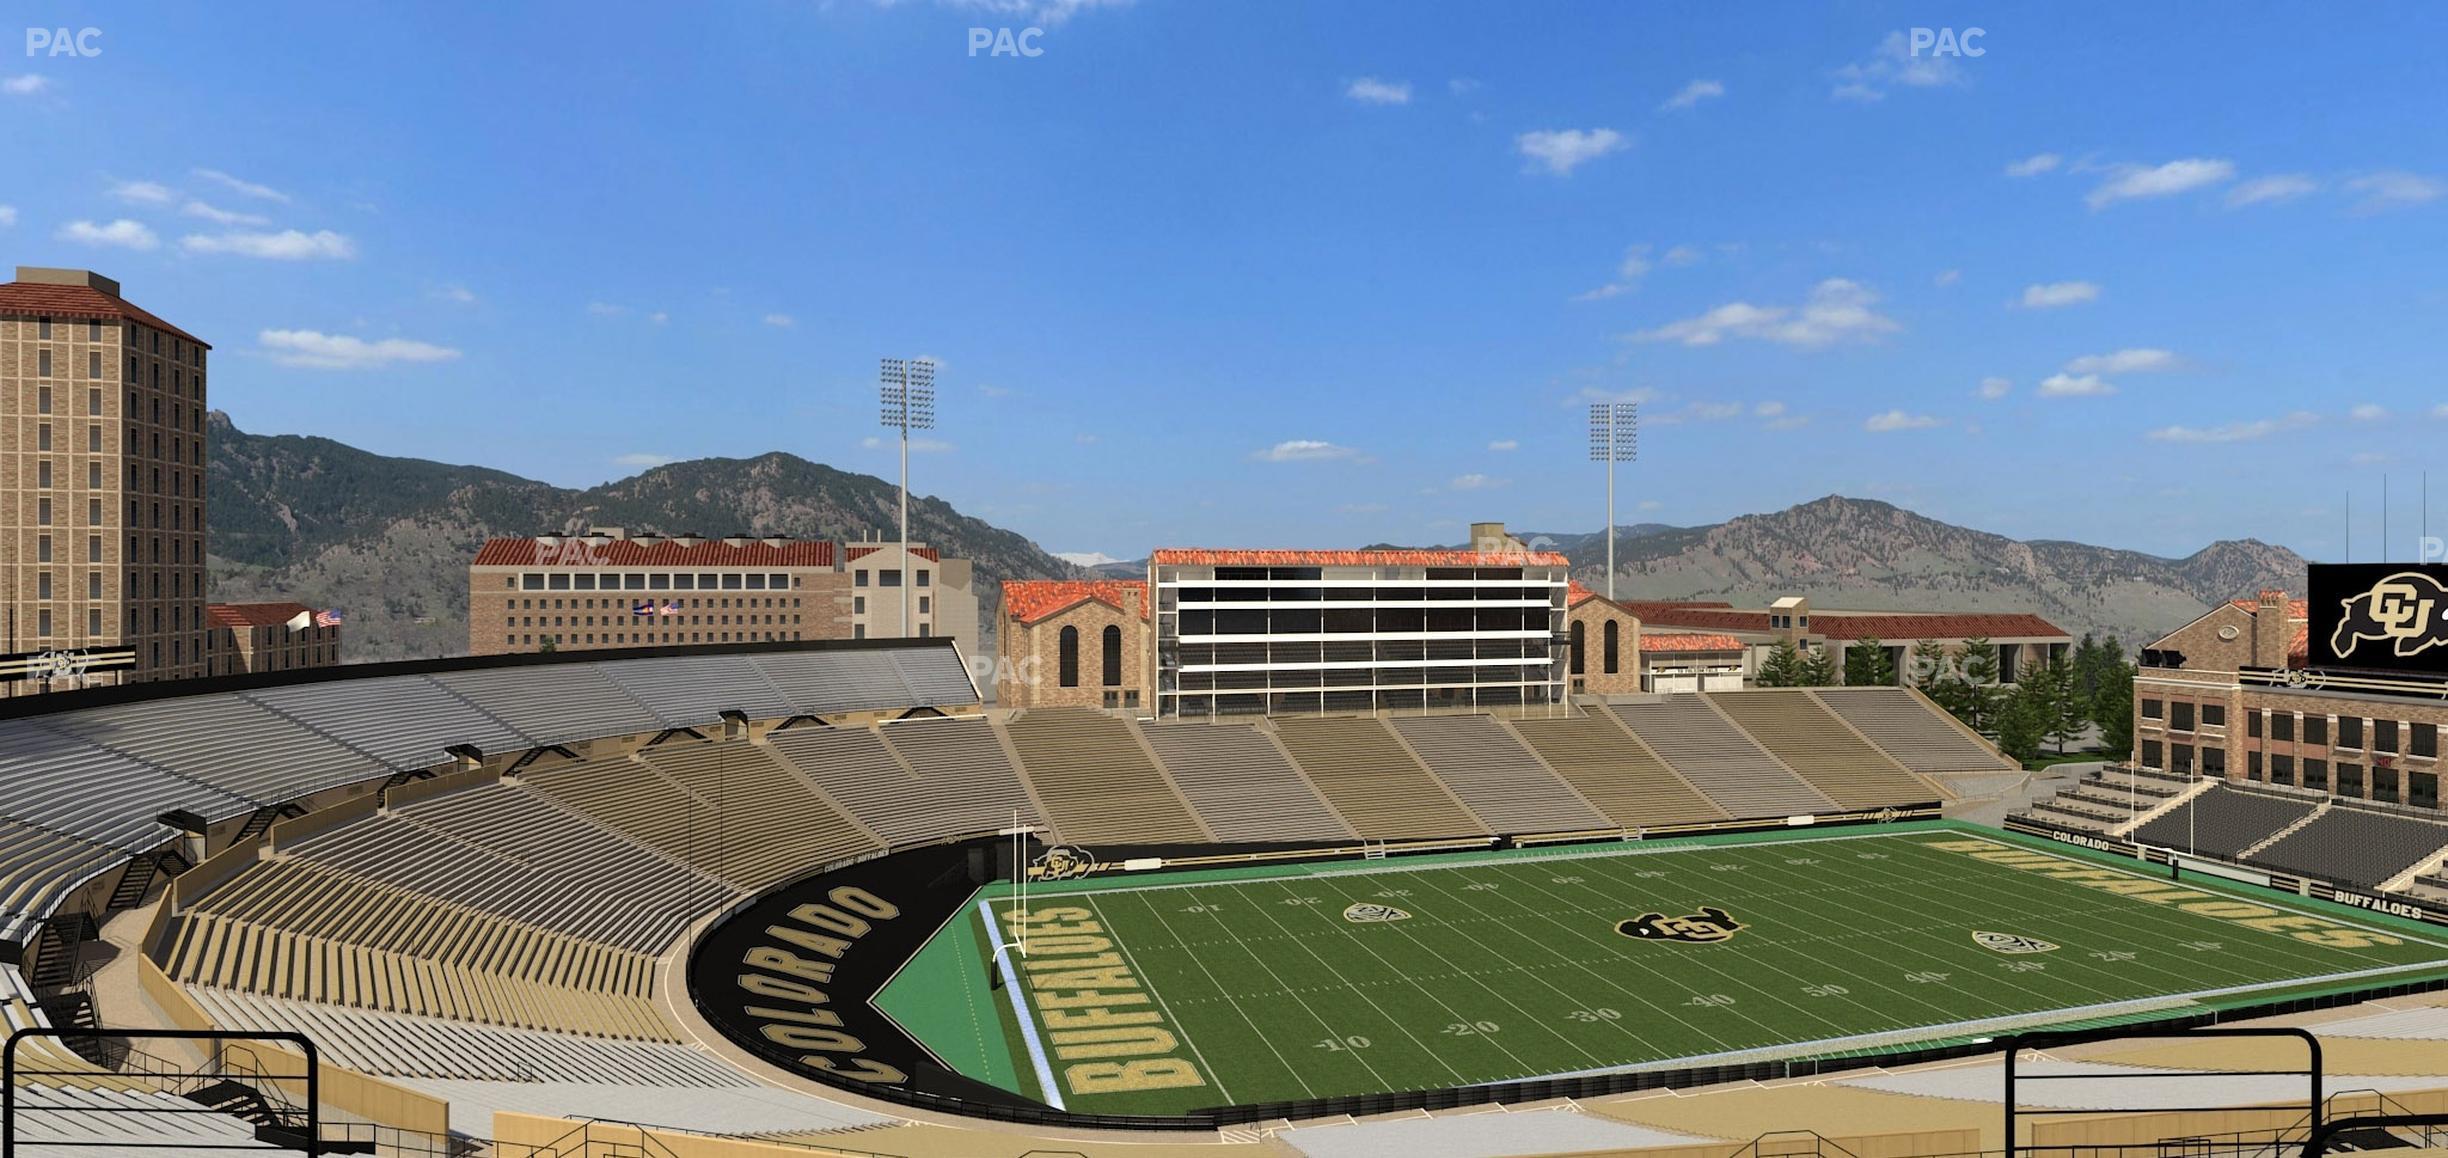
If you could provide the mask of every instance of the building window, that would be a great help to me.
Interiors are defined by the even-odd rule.
[[[885,569],[878,572],[877,585],[881,587],[898,587],[902,585],[902,572],[898,569]]]
[[[2165,705],[2162,700],[2146,698],[2141,701],[2141,714],[2144,719],[2159,720],[2164,718]]]
[[[2269,738],[2274,741],[2293,742],[2295,730],[2294,726],[2295,718],[2291,712],[2272,712],[2269,723]]]
[[[866,612],[866,600],[864,596],[854,596],[854,614],[863,616]]]
[[[2247,770],[2248,778],[2255,781],[2263,780],[2263,771],[2264,753],[2257,749],[2247,752]]]
[[[2305,744],[2324,745],[2328,742],[2328,718],[2324,715],[2306,715],[2302,722],[2302,739]]]
[[[865,569],[860,569],[854,572],[854,587],[865,588],[870,585],[870,572]]]
[[[1618,674],[1620,670],[1619,639],[1619,621],[1609,618],[1603,624],[1603,670],[1606,675]]]
[[[2263,718],[2266,713],[2261,710],[2252,710],[2247,713],[2247,730],[2249,738],[2261,738],[2264,733],[2264,725]]]
[[[927,569],[917,569],[915,573],[915,586],[922,588],[927,588],[931,586],[931,571]]]
[[[1058,686],[1066,688],[1079,687],[1079,632],[1075,626],[1064,626],[1058,635]]]
[[[52,621],[52,612],[48,609],[42,609],[37,612],[37,635],[41,637],[49,637],[53,634]]]
[[[2161,742],[2153,740],[2145,740],[2140,743],[2142,765],[2146,768],[2159,769],[2164,767]]]
[[[2398,752],[2398,722],[2393,720],[2375,720],[2372,725],[2373,737],[2371,750],[2378,752]]]
[[[931,614],[931,596],[919,596],[917,602],[917,610],[919,614]]]
[[[2170,718],[2168,722],[2172,731],[2191,732],[2195,727],[2195,703],[2180,700],[2169,702]]]
[[[2202,773],[2207,776],[2223,776],[2225,772],[2225,749],[2221,747],[2205,747],[2200,750],[2200,765]]]
[[[2340,717],[2337,721],[2337,747],[2349,749],[2361,749],[2363,744],[2363,719],[2359,717]]]
[[[2437,726],[2429,723],[2415,723],[2410,725],[2410,742],[2409,753],[2415,757],[2433,758],[2437,756]]]
[[[1569,635],[1569,671],[1571,675],[1578,676],[1583,675],[1585,670],[1585,622],[1575,621],[1570,624]]]
[[[1121,629],[1114,625],[1108,625],[1101,632],[1103,675],[1103,684],[1107,687],[1119,687],[1123,682],[1123,654]]]
[[[47,349],[37,351],[37,376],[47,378],[52,376],[52,352]]]

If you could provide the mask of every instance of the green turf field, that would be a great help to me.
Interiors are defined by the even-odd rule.
[[[1027,940],[1008,960],[1020,983],[994,994],[1000,1025],[963,1033],[978,1017],[939,1017],[919,1034],[943,1058],[1009,1057],[985,1069],[1017,1091],[1079,1112],[1158,1114],[1229,1104],[1452,1086],[1618,1069],[1826,1055],[2267,1000],[2277,995],[2369,987],[2448,972],[2448,942],[2407,923],[2259,890],[2167,878],[2165,870],[1954,825],[1928,824],[1773,836],[1154,875],[1032,888],[1026,907],[997,885],[945,932],[967,937],[965,984],[986,990],[988,945]]]

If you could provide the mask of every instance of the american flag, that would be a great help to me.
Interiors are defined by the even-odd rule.
[[[659,610],[659,614],[665,616],[674,616],[680,614],[680,606],[676,599],[668,602]]]
[[[316,613],[313,622],[316,627],[329,628],[341,626],[344,618],[341,609],[326,609]]]

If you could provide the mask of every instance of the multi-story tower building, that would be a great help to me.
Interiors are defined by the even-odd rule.
[[[975,652],[978,640],[979,603],[972,582],[971,560],[942,558],[938,549],[912,543],[905,557],[898,541],[869,541],[843,545],[841,567],[853,577],[852,635],[858,638],[929,637],[952,636],[965,652]],[[902,619],[905,602],[910,616],[906,623]]]
[[[0,286],[0,610],[6,610],[7,655],[104,656],[81,682],[102,683],[197,677],[208,673],[205,583],[206,343],[121,297],[119,283],[90,271],[18,267],[15,281]],[[5,694],[60,689],[79,679],[14,680]]]
[[[781,538],[704,538],[691,534],[630,536],[622,528],[598,528],[584,535],[489,539],[470,565],[469,652],[475,655],[845,638],[851,635],[851,577],[836,569],[832,543]]]

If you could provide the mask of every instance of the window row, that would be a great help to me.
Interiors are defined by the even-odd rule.
[[[791,576],[785,573],[738,573],[644,572],[604,573],[580,571],[556,571],[552,572],[529,572],[505,577],[505,589],[530,591],[651,590],[786,590],[793,586]]]

